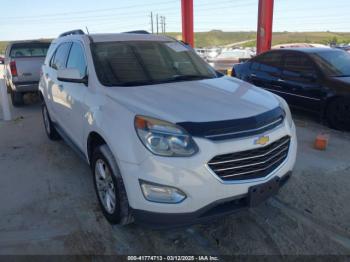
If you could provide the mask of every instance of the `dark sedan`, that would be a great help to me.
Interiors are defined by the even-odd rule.
[[[318,48],[293,48],[268,51],[251,59],[247,63],[238,64],[233,66],[232,75],[243,80],[282,96],[293,107],[298,107],[303,109],[320,113],[326,118],[331,127],[342,130],[350,130],[350,54],[344,51],[338,49]]]

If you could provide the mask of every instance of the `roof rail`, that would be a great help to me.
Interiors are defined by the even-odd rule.
[[[136,34],[150,34],[148,31],[144,30],[137,30],[133,31],[124,32],[122,33]]]
[[[62,37],[70,35],[83,35],[85,34],[84,31],[83,31],[80,29],[75,29],[77,30],[73,30],[65,32],[59,35],[59,37]]]

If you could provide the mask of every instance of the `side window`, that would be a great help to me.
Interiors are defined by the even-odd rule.
[[[54,52],[56,48],[56,44],[55,43],[51,43],[51,44],[46,55],[46,57],[44,63],[46,65],[50,65],[51,67],[51,62],[53,55]]]
[[[292,74],[307,75],[314,74],[315,70],[313,65],[308,57],[302,54],[300,54],[294,53],[296,54],[291,53],[291,54],[286,55],[284,59],[284,74]]]
[[[53,68],[57,70],[58,69],[62,69],[66,67],[66,60],[71,44],[72,43],[62,43],[57,49],[54,55],[51,60],[50,65]]]
[[[79,44],[75,43],[73,43],[70,51],[67,63],[67,68],[74,68],[79,70],[81,78],[82,76],[83,78],[86,74],[86,71],[87,67],[85,59],[84,52],[82,48]]]
[[[269,73],[275,73],[279,72],[282,68],[282,53],[280,52],[272,52],[264,54],[261,56],[256,58],[253,62],[251,66],[252,70],[257,70]]]

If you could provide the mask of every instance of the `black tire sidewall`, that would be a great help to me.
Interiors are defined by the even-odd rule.
[[[23,105],[24,103],[23,97],[23,93],[15,92],[17,91],[12,91],[11,93],[11,97],[12,105],[15,107],[19,107]]]
[[[338,121],[338,115],[337,117],[338,112],[336,110],[337,105],[346,104],[350,105],[350,102],[347,102],[345,98],[337,98],[330,102],[330,103],[327,109],[327,119],[328,123],[330,126],[332,128],[343,131],[346,130],[350,130],[350,126],[344,126],[344,124]]]
[[[92,158],[92,163],[91,167],[93,175],[93,181],[96,195],[100,206],[104,215],[108,221],[112,224],[123,224],[124,218],[129,215],[125,213],[125,208],[122,207],[126,205],[128,206],[128,202],[124,185],[122,178],[120,174],[116,174],[111,166],[111,164],[105,155],[101,151],[100,147],[95,149]],[[106,211],[102,203],[98,193],[96,182],[95,169],[96,163],[99,159],[103,160],[106,164],[112,174],[112,180],[114,185],[116,197],[116,206],[114,212],[111,214]]]
[[[45,132],[50,140],[59,140],[60,138],[60,137],[55,128],[53,122],[52,122],[47,108],[45,103],[43,103],[42,106],[42,113],[43,123],[45,131]],[[44,110],[46,110],[47,115],[50,126],[50,132],[49,134],[45,122],[44,113],[45,115]]]

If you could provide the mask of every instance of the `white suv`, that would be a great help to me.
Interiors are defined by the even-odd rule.
[[[46,132],[50,139],[64,138],[91,166],[97,196],[105,217],[112,223],[126,224],[132,221],[157,226],[180,225],[200,222],[225,214],[256,205],[277,192],[290,176],[295,162],[297,144],[294,124],[288,106],[282,98],[235,78],[223,76],[216,72],[188,46],[169,37],[138,32],[88,35],[79,30],[65,33],[52,43],[43,66],[40,87],[43,103],[43,116]]]

